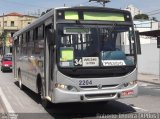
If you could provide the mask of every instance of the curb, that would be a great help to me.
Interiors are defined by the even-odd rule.
[[[158,83],[150,81],[138,80],[140,82],[149,83],[157,85],[160,85],[160,82],[156,82]]]

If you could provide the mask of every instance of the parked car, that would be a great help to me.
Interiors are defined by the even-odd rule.
[[[1,61],[1,70],[2,72],[7,71],[11,71],[12,73],[12,57],[8,56],[4,56]]]
[[[12,57],[12,53],[8,53],[3,56],[5,57]]]

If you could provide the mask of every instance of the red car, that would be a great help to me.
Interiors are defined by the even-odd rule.
[[[7,71],[11,71],[12,73],[12,57],[3,57],[1,61],[1,70],[2,72]]]

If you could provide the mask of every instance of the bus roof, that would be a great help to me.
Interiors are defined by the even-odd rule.
[[[130,12],[125,10],[116,9],[112,8],[99,7],[91,6],[77,6],[75,7],[62,7],[54,8],[48,12],[41,16],[36,20],[29,25],[16,32],[13,36],[14,37],[26,31],[31,28],[33,28],[37,26],[43,22],[45,20],[54,15],[54,12],[57,10],[96,10],[94,11],[99,10],[103,11],[109,10],[113,12],[125,13],[130,14]]]
[[[65,7],[59,8],[55,8],[56,10],[60,9],[64,9],[65,11],[65,9],[70,10],[80,10],[78,9],[85,10],[105,10],[103,11],[108,10],[117,12],[121,12],[126,13],[124,12],[129,13],[131,13],[129,11],[125,10],[118,9],[112,8],[101,7],[91,6],[77,6],[73,7]]]

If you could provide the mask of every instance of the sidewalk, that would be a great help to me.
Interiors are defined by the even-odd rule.
[[[138,81],[143,82],[149,83],[156,84],[160,85],[160,79],[158,75],[144,74],[138,74]]]

